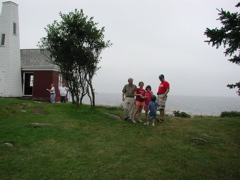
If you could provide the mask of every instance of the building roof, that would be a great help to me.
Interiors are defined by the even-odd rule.
[[[44,51],[44,53],[39,49],[22,49],[20,50],[21,58],[21,66],[22,70],[57,70],[57,71],[59,70],[58,66],[55,65],[51,63],[50,59],[47,57],[49,57],[49,53],[48,51]]]
[[[14,4],[18,6],[18,4],[14,2],[10,1],[4,1],[6,2],[2,2],[2,4],[6,4],[9,3]]]

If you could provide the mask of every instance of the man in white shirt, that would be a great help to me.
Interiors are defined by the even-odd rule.
[[[64,83],[62,83],[62,87],[59,87],[60,95],[60,99],[61,103],[66,103],[67,90],[68,90]]]

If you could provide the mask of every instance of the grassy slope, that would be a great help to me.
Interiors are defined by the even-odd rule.
[[[122,110],[100,107],[95,110],[90,110],[89,106],[83,106],[77,111],[72,104],[60,104],[38,103],[30,101],[24,101],[13,99],[6,99],[0,98],[0,179],[239,179],[240,175],[239,146],[240,118],[200,117],[196,117],[188,119],[174,119],[168,116],[165,122],[154,127],[146,127],[142,124],[133,124],[129,122],[118,120],[106,114],[106,112],[123,116]],[[30,123],[45,123],[45,122],[54,124],[50,126],[38,127]],[[207,143],[199,141],[191,140],[194,138],[206,139]],[[8,147],[3,144],[7,142],[12,143],[14,147]],[[21,112],[21,110],[26,110],[26,112]]]

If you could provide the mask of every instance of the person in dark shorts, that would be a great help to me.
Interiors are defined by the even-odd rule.
[[[143,124],[147,126],[148,126],[150,125],[149,122],[151,118],[152,120],[152,124],[151,126],[155,127],[153,126],[155,126],[155,122],[157,113],[157,107],[160,105],[156,102],[154,101],[156,101],[156,97],[155,95],[151,95],[151,101],[148,105],[149,111],[149,113],[147,117],[147,122]]]

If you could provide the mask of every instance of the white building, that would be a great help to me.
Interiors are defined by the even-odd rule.
[[[21,97],[22,95],[21,65],[20,54],[20,46],[19,29],[18,6],[16,3],[9,1],[2,3],[2,10],[0,16],[0,97]]]

